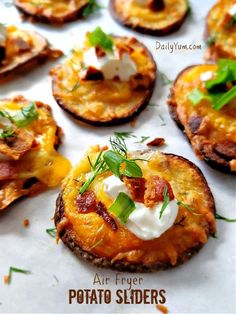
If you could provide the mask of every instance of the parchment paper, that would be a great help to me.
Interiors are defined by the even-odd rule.
[[[57,244],[44,230],[54,227],[51,219],[54,214],[56,197],[59,190],[50,190],[35,197],[22,200],[16,203],[0,215],[0,278],[7,275],[10,265],[32,271],[32,275],[23,275],[14,273],[11,285],[4,285],[2,279],[0,285],[0,313],[7,313],[159,313],[154,305],[117,305],[114,300],[110,305],[88,305],[68,304],[68,289],[111,289],[115,300],[115,290],[128,288],[128,285],[115,284],[117,272],[99,269],[77,258],[61,243]],[[182,155],[197,164],[205,175],[214,195],[218,212],[228,217],[236,217],[235,202],[236,181],[232,176],[220,173],[210,168],[203,162],[197,159],[183,134],[178,129],[169,116],[166,103],[170,86],[162,86],[159,78],[150,106],[140,115],[134,128],[129,124],[118,127],[94,128],[77,124],[58,107],[51,93],[51,81],[48,71],[56,63],[47,63],[9,82],[0,86],[0,98],[22,94],[29,99],[42,101],[51,105],[56,119],[65,132],[64,143],[59,150],[75,164],[85,152],[90,144],[106,145],[114,131],[132,131],[138,136],[165,137],[167,144],[162,150]],[[170,313],[180,314],[201,313],[235,313],[235,256],[236,241],[235,224],[218,221],[218,239],[211,238],[202,250],[187,263],[172,270],[158,272],[151,274],[138,274],[120,273],[120,277],[128,278],[139,277],[143,278],[143,286],[132,286],[137,289],[166,289],[167,305]],[[173,80],[184,67],[203,62],[204,45],[203,41],[204,19],[214,0],[191,0],[192,16],[187,19],[181,30],[171,36],[159,38],[139,34],[121,27],[113,20],[106,8],[84,21],[77,21],[58,28],[44,24],[22,22],[14,6],[3,4],[10,1],[0,0],[0,21],[4,23],[15,24],[27,29],[35,30],[46,36],[53,45],[68,54],[71,48],[83,38],[83,34],[99,25],[106,31],[121,35],[133,35],[146,44],[153,54],[160,70]],[[202,50],[178,50],[173,52],[156,50],[156,40],[162,43],[202,44]],[[110,277],[109,285],[93,285],[93,280],[96,273],[101,277]],[[145,148],[145,144],[132,144],[136,140],[132,138],[129,142],[133,149]],[[23,221],[26,217],[31,221],[28,228],[23,228]],[[109,1],[99,1],[106,7]]]

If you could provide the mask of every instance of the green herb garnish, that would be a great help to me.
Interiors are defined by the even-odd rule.
[[[88,157],[87,157],[91,167],[91,173],[88,179],[82,186],[79,192],[80,192],[80,194],[84,193],[97,176],[107,171],[108,169],[108,168],[102,156],[102,153],[104,152],[101,151],[98,156],[94,164],[91,161],[88,155]]]
[[[113,42],[112,37],[106,34],[101,28],[102,27],[96,27],[96,29],[92,32],[89,33],[89,39],[91,46],[95,46],[94,47],[98,46],[104,49],[109,51],[113,51]]]
[[[209,46],[211,46],[215,44],[216,40],[216,35],[211,35],[213,36],[209,36],[206,41],[206,45]]]
[[[14,130],[9,128],[4,128],[6,129],[0,130],[0,139],[5,139],[11,137],[15,137],[16,135],[15,136],[15,132]]]
[[[15,115],[11,115],[8,111],[4,110],[1,110],[0,113],[1,116],[6,118],[10,120],[12,122],[18,127],[21,128],[25,127],[30,124],[35,120],[38,118],[38,112],[35,103],[30,103],[29,105],[24,107],[20,110],[15,113]]]
[[[227,222],[236,222],[236,219],[231,219],[223,216],[217,213],[215,214],[215,218],[219,220],[223,220]]]
[[[205,82],[205,88],[207,89],[207,93],[202,91],[197,88],[192,91],[187,97],[193,105],[198,105],[203,99],[208,100],[212,104],[212,108],[216,110],[220,110],[232,100],[236,97],[236,88],[235,84],[236,80],[236,61],[232,60],[222,59],[218,61],[218,67],[215,78]],[[233,87],[229,89],[229,85],[233,85]]]
[[[103,239],[101,239],[97,241],[89,248],[91,249],[95,248],[103,243]]]
[[[10,284],[12,279],[12,276],[13,272],[25,274],[29,274],[32,272],[28,270],[25,270],[14,267],[11,266],[9,269],[8,277],[6,278],[8,278],[7,283]]]
[[[173,81],[169,79],[165,73],[159,71],[162,85],[164,86],[169,85],[173,83]]]
[[[138,141],[134,143],[140,143],[141,144],[145,142],[146,140],[150,138],[150,136],[141,136],[141,139]]]
[[[163,191],[164,202],[163,203],[160,211],[159,218],[160,219],[161,219],[164,212],[166,208],[170,202],[170,199],[168,191],[168,187],[166,185]]]
[[[123,140],[133,137],[137,137],[132,133],[134,132],[128,131],[126,132],[114,132],[115,137],[122,138]]]
[[[89,0],[88,4],[87,5],[84,9],[82,15],[84,16],[82,17],[87,17],[92,14],[101,9],[102,7],[102,6],[98,4],[96,0]]]
[[[126,223],[130,215],[135,209],[135,205],[134,203],[128,195],[122,192],[120,192],[114,202],[109,209],[109,211],[113,213],[124,223]]]
[[[56,238],[57,232],[56,228],[48,228],[50,229],[46,229],[46,231],[52,238]]]
[[[194,215],[200,215],[202,214],[195,213],[194,210],[190,205],[186,204],[181,201],[177,201],[177,203],[176,201],[177,205],[182,205],[184,207]]]

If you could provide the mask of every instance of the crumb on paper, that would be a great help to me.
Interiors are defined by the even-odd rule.
[[[5,275],[3,278],[4,284],[9,284],[10,280],[10,276],[9,275]]]
[[[168,308],[166,306],[157,304],[156,307],[162,314],[168,314]]]
[[[30,224],[30,223],[29,219],[24,219],[23,224],[24,227],[28,227]]]
[[[155,139],[151,141],[148,143],[147,142],[147,146],[159,147],[164,145],[165,143],[165,139],[163,138],[155,138]]]
[[[133,119],[130,123],[130,124],[133,129],[136,125],[137,121],[137,117]]]

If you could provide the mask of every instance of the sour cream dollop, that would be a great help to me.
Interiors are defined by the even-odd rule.
[[[162,202],[151,208],[146,207],[143,203],[135,202],[136,209],[131,213],[125,226],[134,234],[139,238],[143,240],[151,240],[159,237],[173,225],[177,216],[178,212],[178,206],[176,200],[171,200],[162,214],[161,218],[159,218],[161,209],[163,204]],[[115,176],[110,176],[103,181],[105,191],[111,198],[115,199],[120,192],[125,192],[123,193],[130,194],[126,186],[120,179]]]
[[[137,73],[137,69],[136,65],[128,53],[122,53],[121,56],[115,48],[113,52],[106,52],[104,56],[98,57],[96,53],[96,49],[93,47],[84,52],[83,61],[86,67],[90,66],[102,72],[105,80],[109,80],[115,77],[119,77],[120,81],[129,81],[131,76]]]

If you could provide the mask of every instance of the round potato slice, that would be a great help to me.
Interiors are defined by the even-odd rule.
[[[116,44],[127,44],[133,51],[130,55],[137,67],[139,73],[141,73],[141,78],[145,81],[141,83],[146,86],[138,89],[133,86],[132,81],[108,80],[101,80],[85,81],[80,79],[78,73],[83,70],[83,49],[79,48],[73,51],[70,57],[61,65],[51,71],[53,82],[52,81],[53,94],[57,102],[61,107],[75,118],[82,121],[90,124],[99,126],[120,124],[127,122],[132,119],[142,111],[147,106],[152,95],[155,84],[156,76],[156,65],[151,55],[146,47],[134,38],[120,37],[111,36]]]
[[[49,45],[49,44],[45,38],[39,34],[35,32],[17,29],[15,26],[8,26],[7,29],[6,56],[0,65],[0,79],[5,79],[8,75],[16,73],[18,70],[23,68],[25,69],[32,68],[33,66],[43,62],[49,58],[56,58],[61,55],[61,51],[52,50]]]
[[[51,107],[38,101],[33,102],[36,108],[39,117],[26,126],[19,127],[15,127],[14,132],[11,136],[0,139],[0,211],[8,207],[13,202],[21,197],[35,194],[47,188],[51,188],[59,185],[62,179],[66,176],[70,169],[70,162],[60,154],[56,150],[61,143],[63,133],[60,127],[58,127],[52,115]],[[33,103],[20,95],[11,99],[4,99],[0,100],[0,112],[9,112],[13,115],[16,114],[20,117],[20,111]]]
[[[179,210],[174,224],[159,237],[152,240],[143,240],[137,237],[108,210],[112,201],[104,190],[103,179],[110,175],[106,173],[99,176],[88,189],[82,204],[78,207],[78,192],[86,177],[87,173],[91,170],[87,156],[73,169],[64,181],[61,193],[58,197],[55,218],[55,223],[59,237],[76,255],[81,256],[97,266],[108,267],[122,271],[145,272],[173,267],[186,261],[206,243],[209,235],[214,235],[216,231],[216,224],[214,215],[215,211],[214,199],[202,173],[194,164],[182,157],[171,154],[166,154],[155,151],[148,150],[140,152],[133,152],[129,156],[133,158],[142,158],[149,161],[137,161],[143,172],[143,178],[147,179],[150,176],[157,176],[167,181],[171,186],[175,197],[179,202]],[[94,208],[90,197],[91,193],[95,193],[97,201],[103,209],[103,214]],[[88,153],[91,160],[95,160],[100,148],[96,147]]]
[[[205,88],[204,83],[200,78],[207,73],[212,73],[213,79],[218,67],[218,65],[207,64],[201,65],[191,66],[182,71],[178,76],[172,88],[168,105],[169,103],[170,114],[180,128],[185,133],[198,157],[204,160],[212,167],[223,172],[232,173],[236,174],[236,104],[234,100],[219,110],[213,109],[211,103],[206,99],[202,100],[199,104],[194,106],[188,98],[188,96],[193,90],[197,88],[203,92]]]
[[[112,15],[118,23],[122,25],[142,33],[157,36],[163,36],[172,33],[176,31],[180,28],[184,21],[189,11],[189,5],[187,0],[163,0],[164,7],[159,10],[152,10],[148,7],[143,7],[132,2],[133,1],[121,0],[110,0],[110,10]]]
[[[206,33],[205,37],[209,47],[208,48],[205,55],[206,60],[210,60],[215,61],[219,58],[225,58],[236,59],[236,21],[233,25],[233,17],[229,12],[236,3],[234,0],[218,0],[216,4],[212,7],[207,16],[206,23]]]
[[[55,24],[61,24],[67,22],[76,20],[81,14],[83,10],[88,4],[90,0],[56,0],[58,1],[52,0],[14,0],[15,6],[22,12],[27,16],[29,16],[38,21],[43,22]]]

